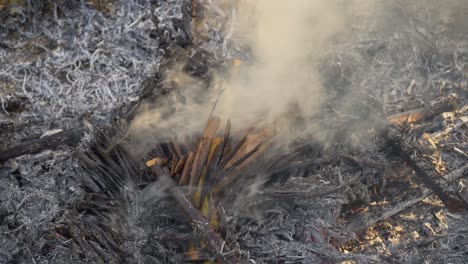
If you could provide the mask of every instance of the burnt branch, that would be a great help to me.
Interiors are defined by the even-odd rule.
[[[389,116],[387,118],[390,122],[400,127],[404,127],[410,124],[417,123],[424,121],[430,120],[439,115],[445,112],[453,111],[458,107],[459,103],[458,99],[452,95],[451,96],[439,98],[431,102],[428,106],[405,112]]]
[[[58,133],[47,137],[34,139],[30,139],[20,143],[16,143],[5,147],[0,149],[0,162],[3,162],[13,158],[28,154],[36,154],[46,150],[55,150],[59,148],[64,145],[72,146],[76,146],[80,142],[85,130],[84,128],[75,128]]]
[[[418,148],[414,146],[414,143],[411,143],[404,139],[402,134],[395,125],[389,125],[384,128],[382,135],[386,143],[386,145],[390,147],[394,153],[396,153],[404,159],[410,166],[414,170],[417,177],[425,186],[433,191],[442,201],[447,208],[451,211],[462,211],[468,209],[468,205],[466,201],[451,188],[445,179],[436,173],[430,161],[423,157]]]
[[[430,195],[434,193],[431,189],[423,188],[421,191],[411,197],[384,209],[376,213],[370,214],[358,214],[353,216],[350,220],[350,229],[356,232],[360,232],[365,230],[369,227],[374,225],[381,221],[388,219],[408,209],[417,204]],[[468,164],[462,167],[444,175],[442,178],[450,183],[462,178],[468,177]]]

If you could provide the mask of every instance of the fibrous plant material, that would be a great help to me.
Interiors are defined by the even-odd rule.
[[[233,263],[231,264],[239,263],[240,260],[233,256],[229,256],[228,254],[231,250],[227,244],[223,240],[218,233],[215,232],[210,226],[209,222],[201,214],[178,187],[170,176],[165,173],[159,164],[154,164],[150,168],[158,178],[158,183],[167,188],[170,195],[177,203],[179,207],[183,210],[191,227],[197,235],[206,245],[209,250],[216,258],[221,263]]]
[[[357,232],[361,232],[374,225],[381,221],[388,219],[408,209],[424,200],[425,198],[434,193],[431,189],[423,188],[417,192],[419,193],[414,194],[409,197],[407,197],[402,201],[398,203],[383,207],[377,212],[372,211],[364,214],[357,214],[352,217],[352,219],[349,219],[349,227],[351,231]],[[449,183],[452,183],[459,179],[468,177],[468,165],[466,165],[449,173],[444,175],[443,179]]]
[[[215,231],[219,229],[219,216],[223,213],[219,210],[224,207],[220,202],[227,185],[235,180],[237,176],[251,164],[255,162],[255,158],[262,152],[261,144],[271,138],[271,132],[266,133],[264,129],[248,129],[238,142],[233,145],[231,132],[230,121],[227,121],[224,136],[217,136],[220,118],[213,115],[210,115],[204,130],[193,151],[183,146],[188,144],[175,141],[159,144],[154,149],[152,159],[145,163],[160,180],[155,183],[167,187],[171,196],[184,211],[188,222],[204,243],[213,256],[219,260],[228,263],[235,263],[239,262],[232,256],[227,256],[222,252],[230,252],[228,246]],[[188,187],[187,195],[178,188]]]

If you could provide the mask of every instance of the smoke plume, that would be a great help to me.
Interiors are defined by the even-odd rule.
[[[385,34],[393,34],[396,28],[407,27],[409,22],[398,19],[396,9],[414,15],[415,19],[424,12],[420,12],[421,8],[431,9],[435,17],[441,19],[449,19],[454,10],[462,5],[461,0],[451,0],[443,7],[436,1],[414,1],[410,4],[403,1],[343,0],[324,1],[320,0],[244,0],[232,1],[221,0],[217,1],[201,1],[213,6],[210,15],[202,23],[195,26],[205,42],[220,21],[225,26],[218,32],[225,40],[238,49],[250,51],[251,60],[241,62],[240,66],[235,66],[230,77],[213,72],[212,93],[205,96],[208,100],[197,100],[204,91],[204,83],[190,76],[183,69],[183,62],[169,72],[166,78],[167,83],[179,90],[184,100],[175,97],[164,103],[145,105],[140,114],[134,121],[131,127],[131,134],[138,139],[157,136],[159,139],[173,136],[184,137],[201,132],[214,102],[220,91],[224,89],[214,113],[225,119],[230,118],[234,128],[240,130],[260,122],[271,122],[293,111],[298,115],[311,116],[318,112],[324,101],[324,89],[319,71],[319,67],[325,57],[342,42],[353,43],[361,35],[380,29]],[[171,118],[164,118],[165,114],[170,113]],[[151,135],[145,134],[150,127]],[[349,100],[360,100],[351,96]],[[228,52],[227,57],[234,57]]]

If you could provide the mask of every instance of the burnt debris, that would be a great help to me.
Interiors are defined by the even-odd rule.
[[[96,1],[69,3],[58,1],[0,1],[0,98],[0,263],[293,263],[462,263],[467,257],[468,161],[467,52],[462,16],[454,12],[451,17],[438,20],[432,4],[416,1],[411,4],[396,1],[387,10],[384,23],[348,42],[337,37],[338,44],[320,60],[320,80],[324,90],[324,103],[314,116],[305,116],[296,108],[271,122],[260,122],[241,129],[212,112],[198,118],[207,122],[189,137],[153,137],[147,139],[148,151],[136,148],[129,134],[132,122],[147,104],[170,106],[161,114],[161,121],[170,120],[178,110],[174,103],[193,100],[195,104],[213,104],[213,94],[219,95],[213,71],[226,79],[247,67],[253,60],[250,47],[238,46],[223,37],[232,25],[225,25],[233,3],[179,0],[174,1]],[[192,88],[168,79],[171,69],[182,64],[180,70],[198,85],[194,99],[186,90]],[[292,139],[285,141],[291,131],[304,131]],[[314,123],[314,130],[305,130],[308,123]]]

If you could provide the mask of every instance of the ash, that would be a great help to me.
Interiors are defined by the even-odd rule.
[[[157,197],[145,197],[143,190],[153,179],[144,166],[144,158],[132,152],[127,144],[115,144],[115,137],[125,129],[125,114],[146,100],[163,95],[165,87],[158,80],[167,62],[176,57],[178,50],[186,49],[191,73],[198,78],[210,78],[207,66],[223,67],[225,62],[235,57],[250,58],[248,52],[224,39],[219,27],[226,15],[212,0],[204,7],[215,15],[205,40],[198,43],[189,32],[190,1],[33,1],[0,7],[0,100],[0,139],[3,145],[85,125],[87,131],[79,146],[66,146],[32,155],[25,155],[0,163],[0,263],[179,263],[184,261],[182,254],[186,249],[179,241],[193,239],[194,235],[173,201],[157,188]],[[441,172],[449,172],[466,164],[468,150],[466,126],[467,116],[468,38],[466,20],[462,14],[454,14],[451,21],[439,21],[431,16],[432,10],[419,11],[420,6],[397,2],[386,14],[384,26],[375,25],[357,37],[359,41],[350,43],[340,39],[320,65],[322,78],[329,102],[319,115],[312,117],[324,129],[312,140],[305,138],[293,143],[288,154],[265,156],[251,172],[251,180],[226,195],[234,203],[226,205],[220,232],[245,263],[463,263],[468,257],[467,213],[450,214],[433,195],[420,203],[359,233],[347,224],[353,220],[352,212],[365,208],[385,211],[388,203],[399,201],[402,191],[417,191],[408,178],[413,173],[398,156],[384,151],[370,130],[372,119],[426,105],[436,98],[455,94],[460,104],[455,116],[438,116],[434,120],[407,129],[407,140],[421,142],[425,154],[440,165]],[[291,163],[312,160],[308,167],[288,168],[274,173],[261,169],[272,161],[281,162],[286,159]],[[466,179],[455,183],[458,192],[466,196]],[[439,138],[436,148],[429,138]],[[200,63],[200,54],[206,59],[209,63]]]
[[[0,141],[2,146],[29,138],[37,138],[49,131],[58,131],[81,126],[83,119],[95,123],[108,122],[114,110],[137,100],[143,81],[156,72],[168,44],[187,41],[188,36],[178,28],[183,18],[184,1],[33,1],[16,2],[4,7],[0,2],[0,97],[1,101],[0,118]],[[62,263],[71,261],[94,262],[85,257],[78,259],[69,256],[81,254],[68,247],[66,241],[55,245],[50,253],[45,252],[45,234],[58,223],[68,208],[83,198],[84,193],[80,183],[82,172],[70,148],[66,146],[57,151],[48,151],[35,155],[27,155],[1,164],[0,193],[0,263]]]

